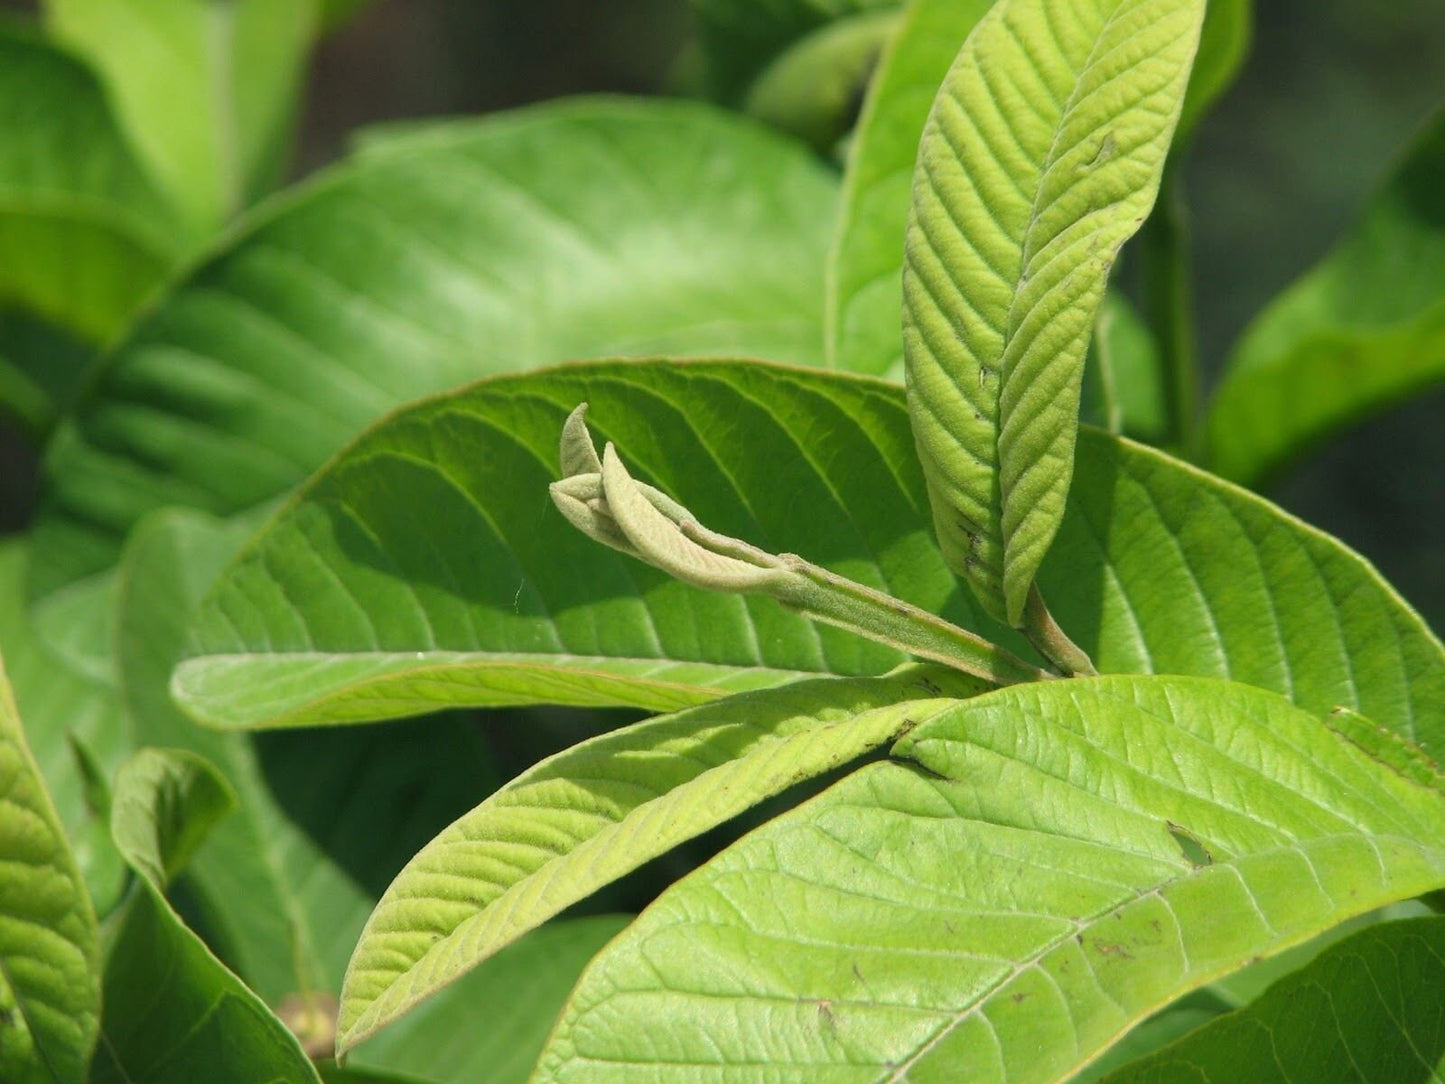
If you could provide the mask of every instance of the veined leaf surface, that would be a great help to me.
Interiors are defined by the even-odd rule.
[[[540,107],[488,120],[441,125],[372,145],[343,166],[261,211],[228,247],[177,286],[110,360],[92,395],[58,433],[48,455],[32,589],[43,597],[114,564],[124,534],[150,510],[172,503],[232,517],[288,492],[366,425],[401,404],[485,374],[608,354],[744,352],[793,361],[816,361],[821,351],[821,276],[836,183],[805,149],[744,120],[693,103],[586,100]]]
[[[1306,967],[1278,981],[1253,1004],[1216,1020],[1154,1054],[1106,1076],[1101,1084],[1140,1084],[1187,1079],[1198,1084],[1227,1084],[1247,1080],[1254,1084],[1359,1084],[1362,1080],[1425,1084],[1445,1076],[1445,1000],[1445,918],[1429,917],[1380,924],[1361,931],[1331,948]]]
[[[1065,1080],[1137,1021],[1205,982],[1293,945],[1354,914],[1445,884],[1445,797],[1385,769],[1276,694],[1207,679],[1110,677],[1016,687],[961,703],[909,733],[893,751],[924,770],[893,763],[870,766],[744,839],[665,893],[588,967],[538,1066],[537,1082],[649,1080],[757,1080],[1039,1082]]]
[[[975,27],[938,94],[920,145],[906,244],[904,276],[904,346],[912,420],[943,552],[993,616],[1019,625],[1026,599],[1063,514],[1072,469],[1082,369],[1094,318],[1118,249],[1143,221],[1153,204],[1199,37],[1203,0],[1000,0]]]
[[[0,1078],[15,1084],[83,1084],[97,1035],[100,1003],[99,954],[95,916],[66,836],[27,744],[4,668],[0,666],[0,858],[5,870],[0,889]]]
[[[556,513],[545,489],[557,476],[557,442],[564,417],[583,400],[598,438],[613,441],[637,477],[667,491],[712,528],[774,552],[793,552],[1011,646],[1010,633],[983,617],[944,565],[932,537],[902,389],[878,380],[752,363],[595,363],[489,380],[410,408],[361,438],[256,537],[203,603],[192,648],[173,685],[187,711],[223,728],[354,721],[466,703],[630,704],[669,711],[734,691],[809,675],[881,674],[904,660],[899,654],[785,612],[769,600],[700,592],[581,536]],[[1437,751],[1445,747],[1445,652],[1429,629],[1359,556],[1262,500],[1155,451],[1087,429],[1081,436],[1078,475],[1058,541],[1041,579],[1061,623],[1105,670],[1229,677],[1283,693],[1313,712],[1348,706]]]
[[[544,921],[608,883],[803,780],[834,770],[890,741],[952,701],[929,698],[968,696],[982,690],[981,683],[937,667],[910,667],[886,679],[811,682],[734,697],[609,733],[559,753],[517,777],[427,845],[393,882],[366,926],[348,971],[339,1022],[341,1050],[351,1046]]]
[[[201,757],[181,752],[142,749],[117,775],[112,820],[114,839],[141,882],[115,938],[105,969],[102,1038],[90,1080],[95,1084],[194,1084],[198,1079],[223,1084],[318,1084],[318,1076],[293,1035],[179,918],[163,895],[168,879],[180,871],[217,819],[225,815],[234,799],[225,783]]]
[[[1325,259],[1281,296],[1245,331],[1210,409],[1207,434],[1211,466],[1225,476],[1250,484],[1258,483],[1309,446],[1354,421],[1445,380],[1445,112],[1434,119],[1390,179],[1368,204],[1361,220]]]

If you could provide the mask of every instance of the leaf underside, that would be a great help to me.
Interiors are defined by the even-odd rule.
[[[914,427],[944,555],[996,618],[1018,625],[1027,595],[1063,514],[1073,457],[1083,362],[1095,315],[1118,249],[1137,230],[1153,204],[1197,43],[1204,4],[1195,0],[1002,0],[975,27],[939,92],[920,144],[905,251],[904,350]]]
[[[557,435],[569,410],[588,400],[591,423],[647,481],[679,499],[710,526],[773,552],[794,552],[1013,647],[1009,633],[981,616],[945,566],[932,539],[902,389],[875,380],[757,364],[649,362],[591,364],[493,379],[408,410],[361,438],[267,527],[227,571],[200,610],[193,646],[173,685],[185,709],[214,725],[236,727],[353,721],[363,714],[412,713],[468,702],[629,703],[669,710],[755,684],[804,675],[881,674],[904,660],[900,654],[787,613],[768,600],[697,591],[581,536],[552,507],[546,486],[557,477]],[[1361,558],[1260,499],[1152,450],[1085,429],[1069,509],[1040,581],[1060,621],[1105,671],[1228,677],[1280,692],[1318,714],[1343,704],[1438,752],[1445,744],[1445,652],[1418,618]],[[338,679],[301,697],[301,684],[273,682],[309,671]],[[451,670],[432,682],[435,653]],[[608,658],[605,683],[596,676],[598,658]],[[539,655],[546,681],[532,684]]]

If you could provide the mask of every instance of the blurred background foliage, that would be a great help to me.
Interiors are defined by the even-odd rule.
[[[1445,5],[1435,0],[1261,0],[1256,6],[1253,48],[1241,77],[1206,118],[1197,136],[1185,175],[1193,226],[1199,331],[1206,384],[1212,386],[1227,351],[1249,319],[1329,248],[1445,91]],[[405,118],[490,112],[561,95],[598,92],[664,94],[681,84],[691,67],[692,12],[683,0],[382,0],[319,45],[313,60],[292,174],[302,176],[340,157],[358,126]],[[1272,483],[1268,495],[1367,554],[1436,627],[1445,624],[1445,502],[1441,502],[1445,437],[1445,393],[1437,391],[1338,438]],[[0,428],[0,529],[23,527],[34,501],[34,457],[17,434]],[[0,0],[0,7],[31,11],[34,3]]]

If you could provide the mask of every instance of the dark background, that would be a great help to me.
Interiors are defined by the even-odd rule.
[[[1255,42],[1242,77],[1202,126],[1187,172],[1195,238],[1199,320],[1204,362],[1211,382],[1237,333],[1264,304],[1327,249],[1410,136],[1445,98],[1445,3],[1440,0],[1256,0]],[[564,94],[595,92],[653,93],[661,90],[692,29],[686,0],[382,0],[322,45],[315,59],[300,135],[296,171],[299,176],[341,156],[353,128],[378,121],[443,114],[476,114]],[[1270,495],[1367,554],[1438,627],[1445,623],[1445,568],[1439,558],[1445,537],[1441,462],[1445,457],[1445,395],[1439,392],[1344,436],[1279,481]],[[0,521],[11,527],[24,521],[33,464],[14,439],[5,438],[0,455]],[[0,0],[0,7],[34,8],[32,4]]]

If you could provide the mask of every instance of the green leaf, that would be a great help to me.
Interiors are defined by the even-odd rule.
[[[1245,333],[1232,357],[1208,415],[1207,443],[1211,466],[1227,477],[1255,485],[1335,431],[1445,379],[1445,115],[1438,114],[1385,185],[1370,201],[1361,219],[1332,252],[1261,314]]]
[[[907,7],[874,76],[852,138],[833,243],[827,265],[825,333],[828,365],[902,380],[903,360],[901,337],[903,236],[907,223],[913,169],[929,108],[963,41],[994,0],[916,0]]]
[[[347,1066],[417,1075],[431,1081],[460,1084],[483,1080],[490,1084],[524,1084],[578,975],[599,949],[626,926],[632,916],[602,915],[554,922],[523,937],[412,1013],[403,1026],[394,1026],[347,1054]]]
[[[1445,918],[1433,917],[1381,924],[1365,929],[1330,949],[1305,968],[1280,980],[1250,1006],[1222,1017],[1168,1047],[1105,1078],[1108,1084],[1141,1084],[1185,1079],[1200,1084],[1220,1084],[1244,1080],[1265,1084],[1353,1084],[1360,1081],[1431,1082],[1445,1078],[1445,1032],[1439,1024],[1445,1009]]]
[[[1208,679],[1112,677],[1020,686],[961,703],[909,733],[893,751],[908,762],[873,765],[749,836],[662,896],[585,971],[538,1067],[537,1081],[649,1079],[760,1081],[788,1076],[843,1080],[1054,1081],[1087,1064],[1132,1025],[1185,993],[1260,956],[1279,952],[1352,915],[1445,882],[1445,798],[1388,772],[1325,729],[1317,718],[1271,693]]]
[[[33,445],[41,446],[60,415],[78,393],[84,376],[95,360],[96,352],[76,336],[15,309],[0,310],[0,416],[7,415],[18,423]]]
[[[427,845],[396,878],[368,922],[348,970],[339,1019],[338,1050],[346,1050],[538,925],[606,884],[803,780],[837,769],[891,740],[950,703],[926,697],[974,695],[983,684],[937,667],[908,668],[890,679],[804,682],[786,689],[743,695],[611,732],[561,752],[517,777]]]
[[[238,809],[218,825],[187,870],[188,891],[231,966],[272,1006],[336,997],[354,944],[381,890],[415,848],[488,789],[493,770],[470,725],[457,720],[430,720],[425,750],[416,748],[414,736],[386,728],[326,743],[303,737],[281,749],[262,749],[249,737],[198,728],[176,710],[167,693],[169,676],[200,597],[245,535],[197,513],[172,510],[150,516],[134,533],[127,546],[118,589],[118,656],[125,699],[138,742],[188,749],[217,764],[238,794]]]
[[[975,27],[938,94],[920,145],[905,252],[904,347],[914,428],[944,555],[994,616],[1015,626],[1063,513],[1073,459],[1082,369],[1095,314],[1117,251],[1142,223],[1154,201],[1199,34],[1203,0],[1000,0]]]
[[[220,1084],[254,1084],[258,1081],[317,1084],[318,1077],[294,1037],[251,991],[220,963],[200,939],[182,923],[163,895],[164,881],[178,871],[201,838],[225,812],[231,797],[228,786],[203,759],[189,753],[148,749],[138,753],[117,774],[112,825],[116,841],[139,876],[139,883],[107,961],[103,992],[102,1036],[91,1078],[92,1084],[191,1084],[199,1079]]]
[[[373,2],[373,0],[320,0],[322,29],[329,31],[337,29],[355,17]]]
[[[0,1076],[13,1084],[81,1084],[86,1078],[86,1067],[96,1040],[100,1004],[99,957],[95,917],[71,848],[26,740],[4,668],[0,664],[0,862],[6,871],[0,886]]]
[[[33,35],[15,32],[9,23],[0,23],[0,305],[47,322],[95,345],[111,340],[181,255],[185,242],[176,229],[175,215],[132,156],[94,76],[77,61]],[[7,341],[5,367],[21,371],[44,390],[49,374],[37,371],[27,358],[13,356],[15,344]]]
[[[235,808],[235,792],[205,759],[183,750],[142,749],[129,759],[117,775],[112,811],[112,833],[122,855],[133,869],[162,893],[186,866],[214,825]]]
[[[558,438],[568,412],[585,400],[599,440],[613,441],[634,475],[684,499],[701,522],[773,552],[796,552],[965,627],[979,627],[978,617],[940,561],[928,535],[900,390],[877,382],[831,378],[820,372],[734,363],[659,361],[584,365],[487,381],[409,409],[362,437],[252,541],[201,608],[191,659],[182,665],[173,688],[186,710],[224,727],[346,722],[434,710],[441,706],[548,702],[674,709],[808,675],[878,675],[906,660],[904,654],[788,612],[769,598],[706,593],[592,541],[567,524],[552,505],[547,486],[558,477]]]
[[[608,354],[746,352],[798,362],[816,361],[820,349],[821,271],[833,207],[834,180],[804,149],[743,120],[696,104],[596,100],[559,104],[389,139],[259,214],[230,246],[177,287],[115,355],[72,424],[62,427],[50,450],[33,588],[39,597],[115,563],[123,535],[150,509],[176,503],[230,516],[285,494],[368,423],[403,403],[489,373]]]
[[[640,477],[676,498],[713,529],[773,552],[792,552],[1012,647],[1011,634],[979,616],[934,547],[902,388],[871,379],[748,363],[601,363],[495,378],[406,410],[359,439],[257,536],[202,605],[192,649],[173,686],[186,710],[220,727],[339,722],[427,711],[442,705],[516,703],[629,704],[671,711],[730,692],[810,674],[877,675],[904,661],[901,655],[788,614],[767,599],[727,597],[690,588],[580,535],[550,505],[562,421],[578,402],[591,402],[589,421]],[[1085,428],[1070,505],[1040,580],[1060,620],[1105,670],[1229,677],[1283,693],[1317,714],[1345,705],[1436,751],[1445,750],[1445,650],[1420,619],[1359,556],[1266,502],[1162,454]]]
[[[823,153],[832,149],[854,123],[856,109],[879,57],[899,22],[899,12],[886,9],[859,13],[828,24],[808,35],[777,58],[749,88],[743,106],[747,113],[801,139]]]
[[[825,25],[864,13],[898,6],[900,0],[690,0],[696,13],[703,56],[706,64],[705,81],[712,96],[727,104],[738,104],[752,81],[790,47]]]
[[[309,47],[318,27],[316,0],[44,0],[48,24],[56,37],[99,72],[128,138],[154,178],[202,237],[272,186],[283,170]]]
[[[105,914],[119,897],[124,867],[110,840],[108,815],[92,807],[86,796],[86,782],[72,744],[78,741],[97,762],[102,775],[108,779],[127,756],[132,743],[120,698],[114,686],[75,669],[39,638],[24,609],[24,588],[30,546],[22,536],[0,540],[0,646],[31,749],[72,847],[97,910]]]

